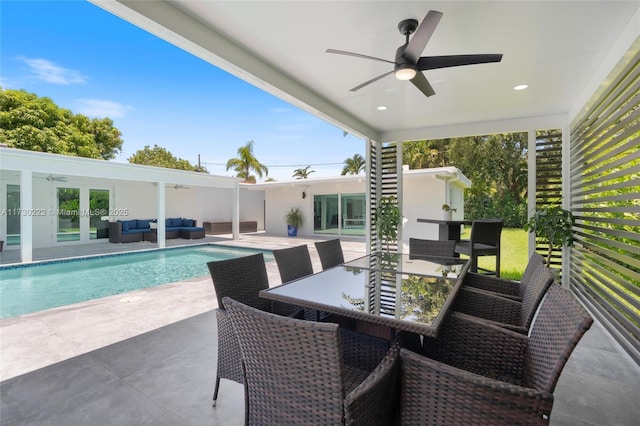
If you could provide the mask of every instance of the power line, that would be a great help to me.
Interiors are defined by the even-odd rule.
[[[310,164],[306,163],[302,165],[301,164],[281,165],[267,165],[265,166],[269,168],[290,167],[319,166],[342,165],[344,165],[344,162],[340,162],[338,163],[320,163]],[[208,165],[221,166],[226,166],[226,163],[217,163],[201,162],[200,164]]]

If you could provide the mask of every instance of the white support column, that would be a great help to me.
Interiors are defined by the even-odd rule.
[[[239,223],[240,219],[239,218],[240,189],[239,182],[236,182],[233,189],[232,210],[232,238],[236,241],[239,237]]]
[[[21,262],[33,262],[33,215],[28,213],[33,212],[33,174],[31,170],[22,170],[20,173],[20,234]]]
[[[528,130],[528,186],[527,190],[528,194],[527,206],[528,206],[527,218],[530,219],[536,211],[536,177],[537,173],[536,166],[536,130]],[[535,233],[528,233],[528,259],[535,251]]]
[[[166,194],[165,182],[158,181],[157,184],[157,244],[159,248],[166,248],[166,224],[165,220],[166,216],[166,209],[165,204]]]
[[[562,129],[562,208],[570,211],[572,210],[571,201],[571,178],[570,174],[571,170],[570,157],[570,129],[567,123]],[[570,280],[571,256],[571,248],[566,246],[562,248],[562,284],[565,288],[569,288]]]

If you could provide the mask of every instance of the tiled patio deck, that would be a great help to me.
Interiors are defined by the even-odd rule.
[[[217,304],[210,277],[204,277],[185,282],[166,285],[0,321],[1,424],[114,425],[150,424],[157,425],[243,425],[244,399],[242,386],[223,379],[218,404],[214,410],[210,404],[215,374],[216,342],[216,323],[212,310]],[[635,425],[639,414],[640,370],[596,323],[579,344],[565,368],[555,393],[556,399],[551,425]],[[295,239],[256,235],[242,235],[238,241],[207,237],[207,242],[271,249],[301,243],[313,244],[313,239]],[[79,253],[88,254],[109,250],[140,249],[128,244],[93,244],[88,246],[67,247],[64,254],[60,250],[36,251],[34,258],[63,257]],[[356,258],[365,252],[362,240],[343,240],[346,259]],[[276,265],[271,261],[267,266],[271,283],[276,286],[280,281]],[[315,270],[319,272],[320,266],[315,249],[310,248]],[[4,263],[8,257],[6,250],[2,255]]]

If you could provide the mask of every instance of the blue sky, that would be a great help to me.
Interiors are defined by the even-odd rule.
[[[269,167],[269,175],[278,180],[290,179],[294,169],[311,165],[311,177],[338,176],[344,160],[358,153],[364,156],[364,142],[350,135],[343,137],[343,131],[234,77],[88,2],[80,1],[0,1],[0,85],[7,89],[22,89],[40,96],[50,97],[57,105],[91,117],[110,117],[123,135],[123,150],[115,161],[124,162],[139,149],[156,144],[195,164],[199,153],[202,162],[212,174],[232,176],[223,167],[227,160],[237,156],[237,149],[251,139],[255,142],[254,152],[258,160]]]

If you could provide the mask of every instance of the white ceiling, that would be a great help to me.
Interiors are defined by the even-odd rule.
[[[320,1],[169,1],[91,0],[97,4],[261,88],[359,135],[381,140],[407,139],[415,136],[422,137],[463,134],[470,124],[490,123],[498,131],[501,122],[561,126],[616,43],[631,28],[632,40],[640,34],[640,1]],[[421,20],[431,8],[444,14],[423,55],[503,53],[503,62],[426,71],[425,75],[437,94],[427,98],[410,83],[388,76],[356,92],[348,89],[392,69],[390,64],[324,52],[328,47],[391,60],[404,39],[397,29],[398,21],[409,18]],[[513,87],[522,83],[530,85],[526,91],[514,91]],[[381,105],[388,107],[386,111],[376,110]]]

